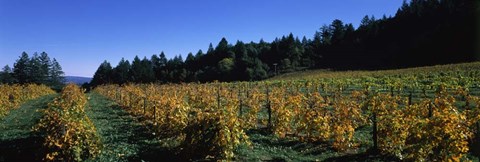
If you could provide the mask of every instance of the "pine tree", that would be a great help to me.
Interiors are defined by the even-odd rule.
[[[12,84],[16,81],[15,80],[13,76],[13,72],[11,68],[8,65],[4,66],[4,67],[0,73],[0,84]]]
[[[345,36],[345,27],[342,21],[337,19],[335,19],[330,26],[332,30],[332,43],[337,43],[343,40]]]
[[[20,84],[24,84],[29,82],[28,78],[32,77],[28,75],[31,73],[28,72],[30,64],[30,60],[28,54],[25,52],[23,52],[19,59],[14,63],[14,66],[13,75]]]
[[[153,67],[152,62],[145,57],[144,57],[141,62],[141,76],[140,83],[150,83],[155,81],[155,74],[153,70]]]
[[[112,83],[111,73],[112,71],[112,67],[108,61],[107,63],[106,59],[98,68],[94,75],[94,76],[91,82],[91,86],[95,87],[99,85],[105,84]]]
[[[37,52],[35,52],[32,56],[29,61],[29,65],[27,69],[27,73],[29,77],[28,81],[26,82],[31,83],[44,83],[43,81],[45,80],[42,71],[42,67],[39,56]]]
[[[166,82],[167,80],[168,74],[167,63],[168,61],[166,57],[164,52],[162,51],[160,55],[159,56],[159,62],[158,69],[156,69],[154,70],[156,75],[157,80],[162,82]]]
[[[141,61],[138,56],[135,56],[134,61],[133,59],[132,64],[130,72],[130,76],[132,77],[132,81],[136,83],[140,83],[142,78],[141,79],[142,71],[142,66]]]
[[[120,84],[124,84],[129,82],[131,81],[129,77],[129,73],[131,66],[128,60],[125,60],[123,57],[118,64],[113,70],[112,78],[114,83]]]
[[[62,87],[65,81],[64,74],[64,73],[62,70],[62,68],[55,58],[51,61],[51,67],[48,73],[49,73],[50,78],[49,81],[51,86],[57,88],[55,89],[60,89],[61,85]]]
[[[42,52],[39,57],[38,59],[39,63],[40,69],[38,69],[38,77],[39,82],[43,84],[47,84],[49,80],[51,80],[53,79],[51,75],[50,76],[50,71],[53,67],[51,66],[53,65],[47,53],[46,52]],[[57,63],[58,65],[58,62]]]

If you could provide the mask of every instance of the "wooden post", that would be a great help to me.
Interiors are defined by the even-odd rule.
[[[117,102],[120,103],[121,103],[121,92],[120,88],[117,88],[116,90]]]
[[[474,124],[476,125],[476,129],[477,131],[475,133],[475,138],[474,142],[476,142],[472,145],[477,146],[474,148],[477,148],[474,153],[474,155],[480,156],[480,121],[478,121]],[[467,105],[465,106],[469,106],[466,108],[470,109],[469,103],[467,98],[467,103],[466,103]]]
[[[132,108],[133,100],[132,102],[133,98],[132,100],[132,94],[133,93],[129,92],[129,108]]]
[[[377,122],[377,114],[375,113],[374,112],[372,116],[373,126],[373,132],[372,136],[373,140],[373,150],[375,154],[378,150],[378,137]]]
[[[26,96],[27,92],[26,94],[26,90],[25,86],[22,86],[22,90],[23,94],[22,92],[22,98],[23,100],[27,100]],[[21,99],[20,101],[22,101]]]
[[[242,116],[243,101],[241,95],[241,91],[240,86],[238,90],[239,104],[239,116]]]
[[[220,105],[221,107],[220,100],[220,84],[218,84],[217,93],[217,107],[219,111],[220,109]]]
[[[476,136],[478,140],[477,143],[480,143],[480,122],[477,121],[476,125],[477,129],[477,134],[476,132],[477,135]]]
[[[269,129],[272,127],[271,117],[272,115],[271,104],[269,98],[269,86],[267,83],[266,89],[267,105],[266,105],[268,113],[268,125],[267,125]]]
[[[470,104],[468,99],[470,98],[468,93],[466,98],[465,96],[465,108],[466,110],[470,110]]]
[[[408,101],[408,105],[411,105],[412,103],[412,94],[413,96],[412,92],[413,93],[411,90],[409,96]]]
[[[428,118],[431,118],[433,115],[433,109],[432,104],[434,103],[429,103],[428,106]]]
[[[308,83],[309,82],[305,83],[304,87],[305,85],[305,94],[307,95],[304,95],[308,98],[310,94],[309,91]]]
[[[147,100],[145,96],[144,98],[143,110],[144,116],[146,114]]]
[[[121,104],[123,104],[122,99],[121,89],[119,87],[117,90],[117,93],[119,97],[118,103]]]
[[[154,102],[153,111],[153,121],[156,121],[156,102]]]
[[[423,87],[422,92],[424,96],[424,98],[427,98],[426,87]]]
[[[394,92],[393,87],[394,86],[390,87],[390,94],[393,98],[394,95]]]
[[[10,94],[9,95],[9,99],[10,103],[14,103],[15,102],[15,98],[14,95]]]

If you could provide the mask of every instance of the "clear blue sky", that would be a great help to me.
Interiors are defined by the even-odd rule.
[[[323,24],[329,24],[335,19],[339,19],[347,23],[353,23],[356,28],[364,15],[373,15],[377,18],[381,18],[384,14],[393,16],[404,0],[249,0],[167,0],[163,1],[155,0],[0,0],[0,67],[9,64],[12,68],[14,63],[24,50],[31,56],[34,52],[46,52],[60,62],[66,75],[91,77],[102,61],[107,59],[114,67],[122,57],[132,60],[135,55],[142,57],[165,52],[168,58],[181,54],[184,58],[189,51],[195,53],[201,48],[204,52],[211,42],[215,47],[222,37],[226,37],[230,44],[239,40],[247,42],[263,39],[270,42],[275,38],[292,32],[294,36],[312,38],[315,31],[319,29]]]

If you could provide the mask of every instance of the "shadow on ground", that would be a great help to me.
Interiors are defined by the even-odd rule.
[[[32,127],[42,118],[43,114],[37,110],[48,108],[47,103],[53,99],[55,95],[48,95],[37,99],[28,101],[18,108],[11,111],[9,113],[6,117],[0,120],[0,161],[41,161],[45,153],[42,146],[44,140],[42,136],[37,132],[32,131]]]
[[[103,149],[101,154],[91,161],[179,161],[175,147],[166,147],[162,142],[164,140],[152,133],[151,127],[143,123],[141,118],[134,117],[119,106],[106,98],[97,94],[90,94],[91,98],[88,109],[86,109],[87,114],[94,124],[103,142]]]
[[[39,136],[31,136],[27,138],[22,138],[5,141],[0,141],[0,161],[41,161],[43,157],[45,154],[43,150],[42,151],[43,138]]]
[[[267,130],[264,128],[259,129],[255,129],[247,131],[249,137],[252,144],[251,148],[246,147],[239,150],[239,155],[236,160],[243,161],[276,161],[280,162],[285,161],[399,161],[399,159],[382,155],[379,155],[367,150],[367,146],[363,146],[341,152],[337,151],[327,142],[304,142],[295,137],[278,138],[273,135]]]

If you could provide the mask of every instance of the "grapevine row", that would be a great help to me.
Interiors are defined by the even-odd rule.
[[[224,158],[228,159],[234,156],[233,152],[236,147],[243,143],[248,143],[248,138],[242,128],[240,120],[236,115],[239,111],[237,93],[224,86],[217,86],[213,87],[205,85],[188,86],[174,85],[154,85],[128,85],[121,87],[111,85],[97,88],[95,91],[117,101],[122,106],[129,109],[132,114],[146,118],[151,123],[158,128],[160,134],[166,136],[173,136],[182,138],[183,152],[191,158],[203,158],[208,157],[217,159]]]
[[[55,92],[45,85],[28,84],[26,85],[0,85],[0,119],[7,115],[9,111],[16,108],[25,102],[32,99],[42,96],[55,93]]]
[[[74,84],[68,84],[63,89],[61,94],[53,100],[43,112],[44,116],[34,128],[34,130],[43,133],[45,137],[43,146],[44,145],[46,149],[46,154],[43,160],[50,161],[81,161],[95,156],[100,153],[101,141],[95,127],[85,113],[85,108],[87,100],[83,90]]]
[[[243,131],[265,127],[280,138],[292,136],[304,141],[317,141],[331,143],[332,147],[340,151],[357,148],[360,143],[354,137],[355,131],[361,127],[372,127],[373,149],[385,154],[394,155],[401,159],[416,160],[449,160],[460,161],[469,150],[475,136],[478,136],[480,115],[479,98],[470,94],[469,89],[476,82],[471,82],[472,78],[463,79],[455,83],[440,82],[428,84],[412,84],[417,81],[411,79],[390,84],[378,84],[378,80],[369,78],[360,83],[342,80],[328,81],[323,80],[317,81],[270,82],[238,83],[184,84],[157,85],[153,84],[116,86],[110,85],[97,87],[95,91],[114,100],[134,114],[147,118],[165,134],[176,134],[181,136],[187,152],[198,153],[209,149],[203,155],[233,158],[233,150],[243,141],[248,144],[248,137]],[[436,91],[434,95],[422,95],[422,90]],[[457,107],[459,102],[467,103],[464,107]],[[420,96],[414,102],[412,95]]]

